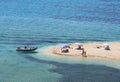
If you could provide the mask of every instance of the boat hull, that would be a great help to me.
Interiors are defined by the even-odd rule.
[[[27,48],[17,48],[16,51],[34,51],[38,48],[34,47],[31,47]]]

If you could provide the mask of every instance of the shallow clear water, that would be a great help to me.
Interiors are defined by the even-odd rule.
[[[86,60],[87,59],[78,60],[70,58],[58,57],[55,56],[51,57],[51,55],[43,53],[42,51],[50,46],[61,44],[77,42],[87,43],[88,42],[103,42],[120,41],[120,1],[118,0],[80,0],[51,0],[13,0],[3,0],[5,1],[0,0],[0,81],[9,82],[17,82],[15,81],[22,82],[59,82],[57,81],[64,82],[105,82],[120,82],[120,65],[113,61]],[[26,46],[24,45],[31,46],[35,46],[39,48],[37,53],[21,53],[15,51],[16,47],[21,46]]]

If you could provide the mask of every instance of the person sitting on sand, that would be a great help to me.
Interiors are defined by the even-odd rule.
[[[67,49],[62,49],[61,51],[65,53],[70,51],[66,48]]]
[[[109,44],[108,43],[105,43],[103,44],[104,50],[110,50]]]
[[[65,45],[61,47],[61,52],[69,52],[68,47],[69,49],[68,45]]]
[[[109,45],[108,45],[103,48],[106,50],[110,50],[110,49]]]

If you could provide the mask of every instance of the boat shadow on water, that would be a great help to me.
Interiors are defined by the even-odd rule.
[[[27,54],[34,53],[39,53],[36,51],[20,51],[16,53],[20,53],[23,54],[21,53],[26,54],[29,53]]]

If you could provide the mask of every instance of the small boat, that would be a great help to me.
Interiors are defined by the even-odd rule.
[[[34,51],[38,48],[36,47],[28,47],[24,46],[26,47],[19,47],[15,50],[18,51]]]

